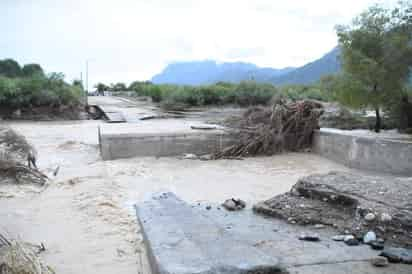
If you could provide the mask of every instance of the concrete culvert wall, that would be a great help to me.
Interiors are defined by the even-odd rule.
[[[101,127],[99,131],[99,141],[103,160],[110,160],[122,158],[141,157],[156,157],[177,156],[189,153],[199,155],[210,154],[220,150],[231,144],[233,140],[230,135],[222,129],[204,130],[195,130],[191,129],[191,125],[196,123],[187,124],[183,122],[174,120],[169,120],[165,121],[155,121],[148,123],[115,125],[105,126]]]
[[[313,139],[313,151],[329,159],[343,164],[351,168],[374,171],[382,173],[388,173],[408,176],[412,176],[412,141],[380,138],[357,136],[325,131],[315,131]]]

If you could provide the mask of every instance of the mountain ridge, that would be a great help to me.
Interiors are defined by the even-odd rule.
[[[151,81],[156,84],[170,84],[195,85],[212,84],[218,82],[225,82],[238,83],[244,80],[253,80],[264,83],[271,83],[276,85],[297,84],[311,84],[319,81],[322,76],[339,72],[341,68],[339,57],[340,53],[340,49],[336,47],[320,58],[297,68],[291,67],[280,68],[280,69],[265,67],[259,67],[252,63],[240,62],[229,62],[219,63],[213,60],[177,62],[166,65],[162,72],[152,77]]]

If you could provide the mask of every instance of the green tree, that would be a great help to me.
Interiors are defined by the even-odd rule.
[[[20,77],[22,74],[21,68],[19,64],[15,60],[11,59],[3,59],[5,60],[0,60],[0,75],[7,77],[12,77],[10,78],[16,77]]]
[[[21,71],[23,73],[21,73],[23,77],[31,77],[35,75],[38,75],[43,77],[45,75],[43,70],[41,66],[38,64],[28,64],[24,65]]]
[[[123,83],[119,82],[111,86],[112,91],[126,91],[127,89],[126,85]]]
[[[380,109],[388,105],[391,101],[396,100],[400,101],[404,88],[409,76],[409,69],[412,65],[412,54],[411,17],[412,11],[410,2],[400,2],[396,8],[389,10],[377,5],[373,6],[356,18],[350,26],[337,26],[337,32],[342,52],[343,74],[336,78],[335,86],[338,91],[337,97],[342,103],[356,107],[371,107],[375,110],[376,118],[375,131],[379,132],[381,128],[381,120]]]
[[[109,87],[102,83],[99,83],[95,85],[95,87],[97,90],[99,95],[103,95],[105,93],[103,92],[109,89]]]
[[[81,89],[82,91],[83,89],[83,85],[82,81],[78,79],[74,79],[72,82],[72,85]]]

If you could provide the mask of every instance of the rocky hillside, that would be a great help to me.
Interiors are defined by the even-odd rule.
[[[181,62],[173,63],[169,65],[160,73],[154,76],[151,81],[157,84],[174,84],[193,85],[212,84],[218,82],[228,82],[237,83],[244,80],[254,80],[258,82],[266,82],[278,85],[291,84],[309,84],[318,81],[322,76],[335,73],[340,70],[339,52],[339,48],[335,47],[332,51],[315,61],[298,68],[288,67],[280,69],[268,68],[260,68],[253,64],[240,62],[226,63],[218,63],[215,61],[203,61]]]

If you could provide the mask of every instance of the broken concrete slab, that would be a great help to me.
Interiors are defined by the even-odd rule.
[[[144,232],[145,240],[149,251],[152,268],[155,274],[228,273],[284,273],[276,258],[268,256],[242,240],[234,238],[232,233],[201,214],[179,199],[173,193],[164,193],[155,195],[137,207],[137,215]]]
[[[329,228],[319,230],[290,225],[278,219],[266,218],[255,214],[250,210],[231,212],[220,209],[219,205],[212,205],[208,211],[204,205],[189,205],[177,198],[174,194],[167,193],[153,195],[144,202],[137,205],[137,214],[145,239],[145,243],[150,252],[150,259],[155,273],[257,273],[256,269],[263,267],[262,273],[348,273],[348,269],[357,269],[353,273],[370,274],[368,273],[409,273],[411,266],[403,265],[382,269],[372,266],[369,261],[378,255],[380,251],[375,251],[365,245],[350,247],[341,242],[335,242],[331,239],[335,232]],[[319,234],[321,240],[317,242],[305,242],[298,239],[299,235],[306,232]]]
[[[108,123],[122,123],[126,122],[126,120],[122,113],[118,112],[105,112],[104,114]]]
[[[406,246],[412,246],[412,205],[410,199],[412,195],[412,178],[381,177],[371,176],[363,176],[339,172],[332,172],[328,174],[318,174],[302,178],[295,184],[290,192],[276,196],[266,201],[257,204],[253,207],[256,212],[306,225],[313,224],[323,224],[333,226],[342,232],[347,230],[361,238],[369,231],[374,231],[380,238],[384,238],[388,242]]]
[[[333,264],[322,264],[308,265],[289,268],[288,270],[290,274],[346,274],[350,273],[359,274],[359,273],[366,274],[404,274],[411,274],[411,268],[404,265],[395,264],[391,264],[386,267],[381,267],[371,266],[371,263],[367,261],[364,262],[345,262]]]

